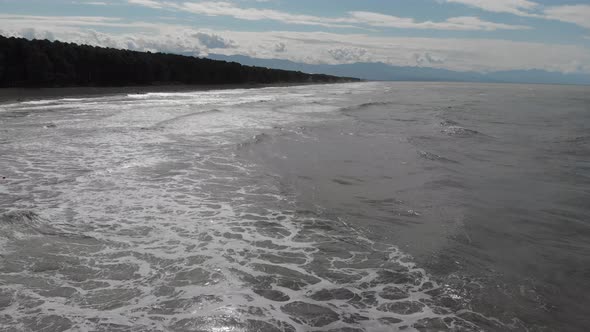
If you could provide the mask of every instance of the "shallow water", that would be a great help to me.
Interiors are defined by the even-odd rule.
[[[137,94],[31,101],[0,105],[0,177],[0,262],[0,329],[10,331],[196,331],[396,331],[585,331],[589,326],[590,250],[590,100],[588,87],[412,83],[360,83],[350,84],[238,90]]]

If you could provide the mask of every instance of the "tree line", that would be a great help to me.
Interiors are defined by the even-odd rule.
[[[83,86],[117,86],[171,84],[236,84],[255,83],[259,84],[282,83],[331,83],[357,80],[320,74],[309,74],[300,72],[245,66],[235,62],[229,62],[171,54],[132,51],[45,40],[29,40],[22,38],[9,38],[0,36],[0,87],[60,87]]]

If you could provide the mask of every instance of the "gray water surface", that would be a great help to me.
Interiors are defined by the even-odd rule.
[[[589,329],[590,259],[590,93],[587,87],[426,83],[357,83],[351,84],[215,91],[154,93],[40,100],[0,105],[0,193],[0,329],[8,331],[482,331],[583,331]]]

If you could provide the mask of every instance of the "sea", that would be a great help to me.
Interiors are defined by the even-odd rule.
[[[590,87],[572,86],[447,83],[364,82],[357,83],[198,91],[141,92],[71,97],[32,98],[0,103],[0,331],[182,331],[243,332],[306,331],[355,332],[368,331],[590,331]]]

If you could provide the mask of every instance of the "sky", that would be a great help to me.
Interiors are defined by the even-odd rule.
[[[244,55],[259,58],[273,58],[313,64],[336,64],[362,62],[380,62],[400,66],[417,66],[481,72],[523,69],[539,69],[568,73],[590,73],[590,0],[229,0],[219,1],[173,0],[0,0],[0,35],[53,40],[144,51],[176,53],[199,56],[211,54]]]

